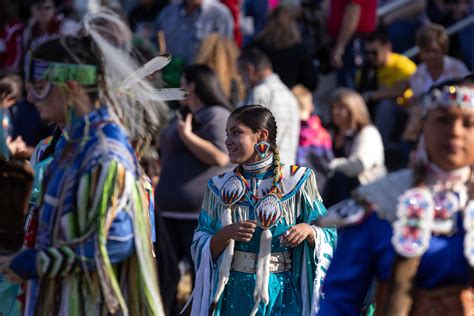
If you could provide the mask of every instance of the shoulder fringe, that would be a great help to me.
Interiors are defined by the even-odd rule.
[[[317,188],[316,178],[314,173],[310,168],[305,172],[310,172],[310,174],[301,186],[294,189],[297,192],[288,192],[290,193],[281,199],[283,217],[288,225],[296,223],[296,219],[301,215],[304,210],[306,204],[313,206],[316,201],[321,202],[323,201]],[[208,185],[204,195],[202,209],[206,210],[210,218],[215,221],[220,221],[221,215],[227,207],[222,201],[219,195],[216,194]],[[231,214],[233,223],[243,221],[249,219],[249,207],[238,203],[236,203],[230,207],[232,211]]]
[[[310,168],[306,172],[310,173],[306,180],[302,183],[300,187],[295,188],[296,192],[288,198],[284,197],[282,202],[283,210],[283,215],[287,224],[295,224],[297,218],[304,214],[307,204],[312,209],[316,208],[315,203],[317,201],[322,203],[322,199],[319,192],[317,187],[316,178],[314,173]]]
[[[208,185],[204,195],[203,201],[201,209],[206,210],[210,218],[214,221],[220,221],[221,216],[224,211],[229,207],[222,202],[221,197],[216,194]],[[242,205],[238,205],[237,203],[231,206],[230,205],[232,219],[232,223],[243,221],[249,219],[249,208]]]
[[[308,201],[317,201],[322,203],[323,201],[317,186],[317,182],[315,173],[310,169],[307,170],[310,174],[307,179],[302,186],[301,191],[304,196],[307,200]]]

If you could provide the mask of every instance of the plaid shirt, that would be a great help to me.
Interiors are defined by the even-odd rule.
[[[262,80],[257,86],[250,90],[244,104],[257,104],[265,106],[270,109],[276,120],[278,130],[277,135],[277,142],[280,152],[281,162],[289,164],[295,164],[299,140],[300,127],[299,110],[297,101],[289,89],[282,82],[277,74],[273,74]]]

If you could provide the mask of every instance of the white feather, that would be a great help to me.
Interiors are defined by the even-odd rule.
[[[152,74],[166,66],[171,60],[171,56],[168,54],[163,55],[155,57],[132,73],[125,79],[121,85],[122,88],[128,88],[144,79],[148,76]]]
[[[147,100],[162,101],[181,100],[186,98],[187,96],[187,92],[181,89],[177,88],[168,88],[166,89],[153,89],[151,92],[150,96],[152,96]]]

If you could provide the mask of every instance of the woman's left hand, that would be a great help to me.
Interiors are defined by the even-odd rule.
[[[300,223],[289,228],[282,236],[282,242],[286,245],[292,247],[296,247],[301,244],[304,240],[308,239],[308,241],[314,240],[313,229],[310,224],[304,223]]]
[[[177,129],[180,136],[182,140],[183,140],[189,136],[192,132],[192,121],[193,115],[190,113],[188,113],[185,118],[184,120],[178,120],[177,123]]]

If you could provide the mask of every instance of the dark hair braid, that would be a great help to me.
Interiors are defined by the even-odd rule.
[[[282,175],[280,159],[280,154],[278,149],[277,149],[273,152],[274,154],[274,182],[275,184],[279,182]]]

